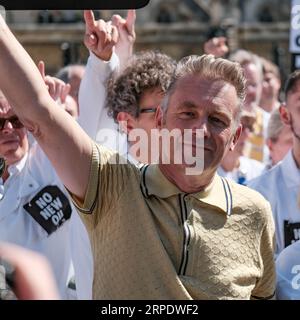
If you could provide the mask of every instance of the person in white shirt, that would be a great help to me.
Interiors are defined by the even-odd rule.
[[[50,162],[37,143],[28,144],[27,131],[20,120],[14,113],[5,97],[1,92],[0,99],[0,156],[5,159],[6,167],[0,180],[0,241],[10,242],[32,250],[44,255],[49,261],[54,273],[61,299],[91,299],[93,271],[93,266],[90,243],[86,230],[69,198],[65,189],[56,174]]]
[[[136,128],[143,129],[150,138],[151,129],[155,128],[155,119],[165,93],[170,83],[177,63],[168,56],[159,52],[147,51],[139,53],[127,58],[124,63],[124,57],[118,59],[120,47],[132,48],[134,41],[133,37],[135,16],[129,11],[127,19],[123,21],[127,27],[125,32],[113,17],[111,22],[106,23],[102,20],[95,22],[92,13],[88,11],[85,15],[87,39],[92,38],[92,44],[86,39],[85,43],[90,52],[85,74],[80,86],[79,97],[80,108],[82,111],[79,118],[79,123],[89,136],[98,142],[114,150],[118,150],[120,154],[124,155],[134,163],[136,159],[127,153],[131,143],[127,147],[127,137],[131,130]],[[149,157],[139,157],[140,162],[149,163]],[[112,73],[118,70],[120,63],[123,69],[112,78]],[[116,135],[105,135],[104,129],[109,129]],[[106,39],[111,39],[105,42],[101,36],[101,32],[107,33]],[[106,92],[106,85],[108,81],[108,92]],[[121,123],[126,125],[116,125]]]
[[[250,187],[260,192],[270,203],[272,208],[276,229],[276,256],[287,246],[300,239],[300,211],[299,202],[300,180],[300,115],[299,111],[300,107],[300,71],[296,71],[288,77],[285,87],[285,97],[286,101],[280,108],[281,117],[283,122],[290,127],[293,135],[293,143],[292,148],[287,154],[282,161],[259,177],[249,182]]]
[[[223,159],[217,171],[219,175],[230,179],[240,184],[246,185],[248,181],[258,176],[262,173],[264,169],[264,165],[260,162],[254,159],[249,158],[244,156],[244,151],[247,140],[249,136],[253,130],[253,126],[255,122],[255,112],[245,106],[243,109],[241,119],[242,128],[242,132],[240,136],[234,149],[227,153]]]

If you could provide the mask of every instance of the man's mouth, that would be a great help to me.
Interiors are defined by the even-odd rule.
[[[10,139],[6,139],[2,141],[0,139],[0,144],[4,145],[9,144],[15,143],[19,143],[19,140],[14,138]]]

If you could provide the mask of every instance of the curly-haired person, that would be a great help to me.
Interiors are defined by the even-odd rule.
[[[124,68],[119,73],[120,65],[118,53],[112,45],[110,55],[105,50],[105,46],[100,46],[88,47],[90,54],[87,64],[85,74],[82,80],[79,93],[79,104],[82,111],[79,118],[79,123],[89,136],[105,146],[118,151],[123,155],[127,154],[127,136],[132,129],[143,129],[148,138],[151,130],[155,127],[155,116],[160,111],[158,107],[162,101],[164,95],[172,80],[176,64],[174,60],[167,55],[156,51],[146,51],[137,53],[131,57]],[[98,29],[92,31],[95,37],[99,31]],[[149,159],[142,159],[142,156],[139,160],[147,163]],[[118,135],[120,130],[126,135]],[[128,157],[134,161],[130,154]],[[99,35],[99,42],[102,39]],[[105,26],[109,29],[109,24]],[[119,43],[123,39],[118,39]],[[152,144],[148,141],[148,145]],[[132,145],[130,142],[128,146]]]
[[[96,70],[91,70],[90,66],[97,58],[91,53],[81,89],[79,98],[82,102],[81,107],[87,117],[86,108],[92,108],[100,113],[99,117],[95,117],[95,112],[88,112],[90,119],[84,123],[80,122],[81,126],[86,129],[87,133],[97,141],[101,141],[104,136],[102,129],[113,129],[114,127],[115,132],[120,131],[128,135],[132,129],[144,129],[149,138],[151,130],[155,127],[155,117],[159,110],[158,108],[172,79],[176,64],[174,60],[165,54],[153,51],[145,51],[134,55],[130,60],[127,68],[120,74],[115,77],[115,72],[111,71],[109,79],[107,82],[107,97],[105,103],[102,96],[103,107],[99,109],[99,100],[102,98],[91,97],[100,94],[99,90],[100,86],[99,81],[105,81],[103,70],[98,67],[98,75],[96,75]],[[116,144],[119,140],[110,138],[107,146],[113,149],[119,149]],[[98,62],[107,67],[107,63],[103,62],[98,59]],[[113,54],[111,61],[117,57]],[[98,87],[95,79],[96,77],[98,80]],[[142,162],[148,162],[148,158]],[[149,141],[148,146],[152,145]],[[110,120],[113,119],[115,123]],[[94,128],[93,132],[90,131]]]
[[[134,163],[136,158],[141,163],[150,163],[151,151],[154,153],[153,145],[151,143],[151,130],[155,128],[155,119],[159,113],[160,105],[172,79],[176,64],[170,57],[165,54],[154,51],[144,51],[133,56],[128,67],[114,81],[113,76],[108,83],[107,103],[108,113],[119,125],[119,129],[128,137],[129,157]],[[143,129],[134,133],[132,129]],[[140,137],[137,140],[136,134]],[[145,148],[143,152],[140,148]]]
[[[166,91],[170,85],[176,65],[175,61],[165,54],[155,51],[144,51],[133,56],[128,67],[114,81],[113,76],[108,85],[107,103],[108,113],[117,123],[121,121],[126,121],[128,130],[135,128],[143,128],[149,133],[152,128],[154,128],[155,115],[157,108],[161,103]]]

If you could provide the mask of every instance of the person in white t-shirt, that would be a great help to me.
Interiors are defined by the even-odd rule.
[[[285,87],[285,96],[286,102],[280,106],[280,111],[281,117],[283,122],[290,127],[293,135],[293,143],[292,148],[287,154],[282,161],[256,179],[250,181],[248,186],[260,192],[270,203],[272,208],[276,230],[276,256],[286,247],[300,239],[300,211],[299,202],[300,180],[300,115],[299,111],[300,107],[300,71],[296,71],[288,77]]]

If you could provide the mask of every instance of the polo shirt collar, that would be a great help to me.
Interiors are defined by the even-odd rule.
[[[300,170],[298,169],[292,153],[291,149],[280,164],[282,172],[283,178],[284,179],[287,186],[288,187],[299,187],[300,183]]]
[[[182,192],[179,188],[166,178],[164,174],[161,171],[158,165],[145,165],[140,168],[141,172],[141,190],[145,197],[149,197],[152,195],[156,196],[160,198],[166,198],[177,195],[185,195],[188,193]],[[201,202],[205,203],[218,208],[228,215],[230,215],[232,210],[232,195],[230,186],[227,180],[221,177],[216,173],[213,180],[203,191],[195,193],[188,194],[190,196],[196,199]]]
[[[212,182],[203,191],[196,193],[190,195],[195,198],[205,203],[219,208],[229,216],[231,215],[233,203],[232,196],[231,188],[226,178],[221,177],[216,173]]]

